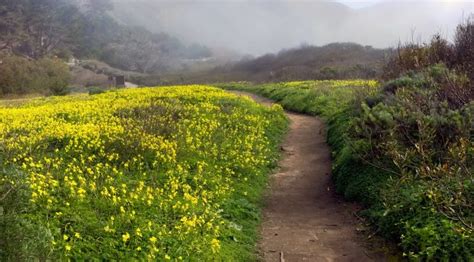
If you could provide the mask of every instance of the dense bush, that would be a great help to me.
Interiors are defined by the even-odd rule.
[[[474,182],[473,178],[474,148],[474,26],[472,16],[458,26],[454,41],[450,43],[436,35],[429,44],[421,45],[410,44],[399,48],[398,53],[386,66],[384,72],[386,78],[396,78],[385,84],[381,93],[376,97],[369,97],[367,103],[362,104],[361,113],[356,121],[353,137],[356,141],[359,157],[389,168],[395,179],[389,180],[380,197],[381,201],[368,212],[384,234],[400,239],[401,246],[410,257],[448,260],[454,257],[468,261],[474,259],[474,206]]]
[[[32,60],[17,56],[0,54],[0,71],[2,72],[0,75],[0,95],[35,93],[47,95],[62,95],[66,94],[70,76],[69,73],[69,69],[65,63],[60,60],[51,58],[44,58],[37,60]]]
[[[473,204],[474,200],[474,182],[472,178],[474,170],[474,142],[472,138],[474,123],[474,103],[466,94],[472,91],[466,78],[458,75],[441,65],[436,65],[411,76],[407,76],[388,82],[377,96],[367,98],[371,103],[361,103],[359,115],[354,118],[351,134],[353,153],[364,162],[377,167],[381,167],[392,175],[381,192],[379,202],[368,212],[383,233],[388,236],[400,239],[402,248],[413,258],[437,258],[448,259],[454,256],[468,260],[474,256],[474,233],[472,227],[474,220]],[[452,92],[460,95],[451,97]]]

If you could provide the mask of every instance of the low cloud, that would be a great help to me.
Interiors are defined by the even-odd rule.
[[[412,39],[416,41],[425,41],[436,32],[450,39],[462,17],[474,12],[474,3],[458,1],[432,2],[426,1],[380,1],[371,6],[355,9],[338,2],[321,1],[271,0],[264,1],[252,0],[219,1],[193,0],[114,0],[115,6],[114,16],[120,20],[130,23],[144,26],[155,32],[166,32],[188,42],[196,42],[214,48],[224,48],[255,55],[277,51],[284,48],[294,47],[303,43],[321,45],[333,42],[355,42],[376,47],[394,46],[400,41],[404,42]]]

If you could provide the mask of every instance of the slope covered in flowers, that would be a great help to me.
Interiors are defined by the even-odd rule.
[[[286,127],[286,119],[280,106],[265,108],[246,98],[238,97],[215,88],[203,86],[181,86],[177,87],[147,88],[112,92],[91,96],[85,95],[36,99],[21,105],[0,108],[0,187],[1,225],[0,256],[4,259],[116,259],[186,260],[190,255],[197,260],[208,260],[212,258],[245,259],[252,253],[256,225],[258,221],[258,200],[265,181],[266,173],[276,157],[276,147]]]

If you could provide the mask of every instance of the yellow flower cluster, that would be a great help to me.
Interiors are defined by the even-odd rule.
[[[374,80],[352,79],[350,80],[322,80],[300,81],[286,82],[280,83],[285,87],[296,87],[300,88],[309,89],[321,87],[331,87],[335,88],[340,87],[367,87],[371,88],[376,87],[379,85],[378,81]]]
[[[177,260],[192,256],[196,258],[209,259],[220,253],[223,228],[227,226],[222,205],[232,195],[235,185],[262,175],[263,169],[270,162],[271,146],[267,132],[275,123],[285,118],[281,107],[265,108],[246,98],[236,96],[212,87],[202,86],[180,86],[176,87],[145,88],[116,91],[92,96],[84,95],[35,99],[21,105],[0,108],[0,156],[4,165],[23,174],[20,182],[27,188],[28,204],[25,208],[28,219],[51,232],[49,257],[59,259],[70,257],[81,259],[116,259],[121,258],[159,260],[171,259]],[[18,184],[7,176],[2,178],[2,183]]]

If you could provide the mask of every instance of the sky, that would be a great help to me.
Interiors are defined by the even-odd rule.
[[[433,34],[438,33],[451,40],[457,25],[468,15],[474,13],[474,1],[382,0],[339,0],[335,1],[313,0],[113,0],[116,4],[116,17],[128,23],[144,26],[154,32],[164,32],[177,37],[185,43],[198,43],[212,48],[233,50],[243,54],[260,55],[298,46],[302,44],[322,45],[334,42],[353,42],[380,48],[396,46],[400,42],[414,41],[423,42],[429,41]]]
[[[356,9],[360,9],[372,6],[382,2],[388,2],[391,0],[367,0],[363,1],[359,0],[333,0],[333,1],[341,3],[351,8]],[[449,5],[459,3],[466,2],[470,2],[466,0],[436,0],[438,1],[432,0],[394,0],[391,2],[406,2],[410,3],[419,2],[431,3],[440,2],[445,3]]]
[[[343,4],[354,9],[359,9],[375,5],[376,4],[383,1],[384,0],[369,0],[365,1],[355,0],[337,0],[334,2],[338,2]]]

